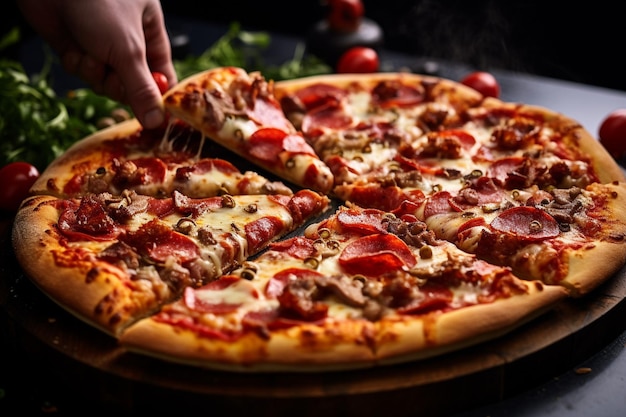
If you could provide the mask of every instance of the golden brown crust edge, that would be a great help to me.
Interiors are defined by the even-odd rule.
[[[173,362],[183,363],[206,368],[243,372],[315,372],[357,369],[386,364],[402,363],[431,357],[477,344],[500,336],[543,313],[568,295],[565,289],[558,286],[546,286],[538,282],[529,282],[527,294],[499,300],[489,304],[478,305],[449,312],[417,317],[405,316],[374,323],[363,321],[347,321],[329,322],[327,326],[304,325],[273,333],[270,339],[264,339],[255,334],[250,334],[238,340],[229,342],[213,338],[204,338],[189,330],[169,325],[150,318],[134,324],[121,335],[120,341],[129,350]]]
[[[382,81],[400,81],[409,85],[426,84],[433,86],[432,96],[454,103],[461,102],[469,106],[477,105],[485,98],[479,93],[473,89],[455,81],[434,76],[405,72],[381,72],[365,74],[324,74],[274,82],[274,95],[278,100],[303,88],[318,83],[326,83],[341,88],[346,88],[353,84],[357,84],[367,88],[372,88]]]
[[[287,371],[318,372],[332,370],[345,370],[375,366],[374,353],[363,336],[371,332],[372,323],[364,321],[355,322],[341,321],[327,327],[304,324],[272,334],[270,340],[250,332],[238,340],[230,341],[200,336],[193,331],[163,323],[151,318],[140,321],[128,328],[120,337],[120,342],[129,350],[173,362],[187,364],[206,368],[242,372],[276,372]]]
[[[468,347],[485,341],[494,339],[507,333],[554,307],[558,302],[567,298],[568,292],[560,286],[549,286],[537,281],[527,282],[528,293],[497,300],[492,303],[480,304],[444,313],[436,313],[430,318],[431,322],[425,329],[420,322],[408,319],[385,328],[385,333],[380,336],[388,341],[378,343],[377,357],[381,363],[395,363],[427,358]]]
[[[596,240],[591,248],[579,250],[572,249],[568,252],[569,264],[569,272],[567,276],[561,283],[571,292],[571,296],[578,297],[585,295],[609,279],[626,264],[626,182],[614,182],[607,184],[593,184],[587,188],[592,192],[607,197],[607,202],[599,216],[604,228],[601,238]]]
[[[11,237],[15,255],[23,270],[33,283],[55,302],[80,319],[110,335],[114,336],[138,314],[146,314],[139,299],[140,294],[133,293],[129,286],[123,283],[122,272],[112,267],[85,260],[79,263],[72,259],[64,259],[64,249],[60,242],[60,237],[55,225],[58,219],[58,210],[51,205],[56,198],[51,196],[35,196],[25,200],[15,217]],[[62,265],[66,260],[69,265]]]
[[[594,244],[594,247],[583,252],[571,251],[569,258],[569,273],[565,279],[560,283],[569,290],[572,297],[580,297],[585,295],[592,291],[609,279],[623,267],[626,261],[626,247],[624,242],[620,243],[602,241]]]

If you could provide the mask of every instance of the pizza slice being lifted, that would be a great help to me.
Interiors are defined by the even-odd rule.
[[[293,184],[325,193],[329,192],[333,183],[332,173],[283,113],[279,104],[273,96],[273,82],[267,82],[259,72],[248,73],[242,69],[233,67],[221,67],[199,73],[181,81],[164,95],[165,108],[175,118],[183,120],[207,137],[262,168]]]

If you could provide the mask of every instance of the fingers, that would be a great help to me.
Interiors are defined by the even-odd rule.
[[[161,126],[165,119],[161,94],[148,66],[143,59],[128,60],[129,66],[117,71],[92,57],[75,49],[71,49],[65,52],[61,58],[64,69],[68,72],[76,75],[86,82],[95,93],[107,96],[114,100],[128,104],[139,121],[145,128],[155,128]]]
[[[176,84],[177,78],[171,57],[171,47],[165,26],[163,15],[158,1],[148,1],[144,4],[136,3],[122,3],[128,7],[127,17],[130,24],[118,25],[108,30],[115,35],[105,35],[100,31],[91,31],[92,27],[82,28],[76,32],[90,34],[75,38],[78,42],[66,43],[61,57],[64,66],[67,71],[80,77],[97,93],[106,95],[115,100],[128,104],[139,121],[145,128],[154,128],[162,125],[165,119],[162,97],[158,86],[152,75],[153,71],[161,72],[167,77],[169,86]],[[138,19],[132,19],[137,16],[138,6],[143,6]],[[104,9],[104,14],[111,9]]]
[[[141,124],[148,129],[160,126],[165,121],[165,114],[160,90],[152,75],[153,71],[161,72],[167,77],[169,86],[176,84],[177,78],[171,58],[171,47],[165,26],[161,10],[156,2],[144,12],[142,22],[145,41],[145,51],[142,59],[132,60],[117,72],[122,83],[125,87],[124,93],[127,100]]]
[[[135,65],[130,65],[121,71],[117,71],[92,57],[77,50],[68,50],[62,57],[62,63],[66,71],[76,75],[86,82],[95,93],[107,96],[114,100],[128,104],[139,121],[145,128],[155,128],[161,126],[165,119],[161,94],[149,68],[144,60],[137,60]]]

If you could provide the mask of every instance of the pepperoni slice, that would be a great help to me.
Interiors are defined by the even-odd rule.
[[[558,224],[555,219],[544,211],[535,207],[529,206],[520,206],[508,209],[503,212],[494,219],[491,223],[491,227],[499,232],[511,234],[520,239],[534,241],[538,241],[556,237],[561,233]]]
[[[433,311],[440,311],[450,306],[453,300],[454,293],[446,286],[442,284],[430,282],[420,288],[421,297],[413,299],[408,305],[397,308],[397,311],[402,314],[424,314]]]
[[[158,217],[162,217],[173,212],[175,208],[174,199],[170,198],[165,198],[161,199],[157,198],[148,198],[148,207],[147,212]]]
[[[281,317],[289,320],[303,320],[308,322],[312,322],[323,319],[327,316],[328,310],[328,305],[316,300],[316,295],[311,286],[317,286],[316,281],[324,276],[320,273],[309,269],[295,268],[289,268],[280,271],[271,278],[266,287],[266,295],[269,297],[275,297],[280,303],[280,313]]]
[[[295,223],[300,223],[312,215],[320,212],[328,206],[328,200],[320,194],[314,191],[307,189],[301,189],[291,196],[285,195],[268,195],[269,199],[279,204],[288,209]]]
[[[466,230],[468,230],[472,228],[482,226],[486,226],[487,224],[484,218],[485,217],[475,217],[471,219],[462,224],[458,229],[458,233],[459,235]]]
[[[345,271],[351,274],[361,274],[367,276],[378,276],[405,267],[411,267],[415,265],[417,260],[404,241],[391,234],[375,234],[360,238],[346,246],[339,257],[339,264]]]
[[[177,211],[186,215],[191,215],[194,217],[198,217],[206,211],[220,209],[223,205],[223,197],[221,196],[204,198],[191,198],[175,190],[172,195],[171,199],[174,207]]]
[[[164,262],[170,257],[174,257],[179,263],[183,263],[195,259],[200,256],[199,249],[195,242],[188,237],[179,233],[173,231],[172,228],[161,223],[157,220],[153,220],[141,226],[136,232],[130,233],[123,238],[124,241],[156,262]]]
[[[264,126],[270,126],[282,130],[289,131],[293,128],[276,102],[272,101],[268,101],[265,97],[257,97],[252,108],[247,108],[246,112],[249,117],[259,125]]]
[[[493,179],[488,177],[483,176],[473,181],[469,187],[461,189],[455,197],[450,200],[450,204],[458,211],[462,211],[466,209],[492,203],[498,204],[502,202],[506,193],[500,188],[496,186]]]
[[[468,151],[476,144],[476,140],[474,136],[467,132],[462,130],[452,129],[448,130],[440,131],[438,135],[453,137],[458,140],[464,150]]]
[[[66,205],[60,215],[58,223],[59,229],[66,237],[72,240],[110,240],[115,238],[122,230],[119,226],[108,214],[100,202],[94,197],[89,195],[80,200],[80,205],[70,204]]]
[[[499,159],[493,162],[488,169],[487,176],[493,178],[498,181],[502,184],[505,184],[509,173],[510,173],[521,167],[524,161],[524,158],[517,156],[513,157],[507,157]]]
[[[175,175],[178,180],[183,180],[188,178],[190,174],[200,175],[212,172],[214,170],[227,174],[232,174],[240,172],[233,164],[225,160],[217,158],[204,158],[190,166],[185,166],[177,169]]]
[[[299,224],[312,215],[317,213],[327,206],[327,201],[320,194],[308,189],[303,189],[295,193],[289,200],[286,206],[289,210],[292,217],[295,223]]]
[[[340,101],[348,94],[347,90],[343,89],[327,84],[318,83],[304,88],[297,91],[296,95],[307,111],[309,111],[315,108],[325,105],[330,102],[332,103],[336,103]]]
[[[290,281],[298,279],[303,279],[320,277],[324,276],[320,273],[311,269],[297,268],[287,268],[276,273],[268,282],[265,289],[265,294],[271,298],[275,298],[282,294],[285,288]]]
[[[382,224],[382,214],[380,211],[373,209],[357,210],[342,210],[337,215],[337,219],[344,231],[354,232],[365,235],[376,233],[385,233],[386,229]]]
[[[425,220],[432,216],[438,214],[446,213],[454,211],[454,207],[451,203],[452,196],[450,192],[446,191],[439,191],[431,196],[431,198],[426,202],[423,215]]]
[[[464,151],[470,150],[476,142],[474,137],[470,134],[460,130],[450,130],[432,131],[427,134],[428,141],[426,145],[419,154],[421,157],[432,158],[432,157],[450,159],[458,159],[462,157]]]
[[[312,240],[302,237],[295,237],[290,239],[280,241],[271,244],[271,250],[276,251],[283,252],[298,259],[305,259],[316,254],[317,250],[315,247]]]
[[[306,114],[302,121],[302,130],[306,135],[313,136],[318,136],[321,132],[321,128],[325,127],[335,130],[344,130],[351,126],[354,118],[345,112],[343,108],[334,103],[331,105],[327,105],[318,108]]]
[[[248,245],[248,250],[252,253],[256,253],[271,240],[284,230],[284,225],[280,218],[273,216],[267,216],[255,220],[246,224],[245,227],[246,238]]]
[[[330,155],[324,161],[334,175],[338,177],[348,174],[354,174],[358,175],[362,174],[359,168],[357,163],[353,160],[349,160],[338,155]]]
[[[352,202],[365,207],[372,207],[386,211],[392,211],[400,206],[405,202],[411,202],[417,204],[421,204],[424,200],[424,194],[421,190],[403,191],[400,187],[394,186],[382,187],[378,185],[365,185],[363,186],[355,186],[349,188],[349,194],[346,199]]]
[[[397,81],[381,81],[372,91],[372,101],[383,108],[396,107],[407,107],[416,105],[424,101],[425,95],[424,90],[403,84]]]
[[[168,169],[166,164],[162,159],[151,157],[144,157],[131,160],[124,162],[117,171],[112,179],[112,182],[119,187],[125,187],[143,184],[151,184],[162,183],[164,180]],[[130,173],[124,168],[132,165],[134,165],[134,170]]]
[[[281,153],[285,151],[294,154],[304,154],[315,155],[314,151],[306,142],[303,137],[297,134],[289,134],[282,130],[273,128],[264,128],[258,130],[250,136],[247,142],[247,150],[251,156],[265,162],[274,163],[279,162]]]

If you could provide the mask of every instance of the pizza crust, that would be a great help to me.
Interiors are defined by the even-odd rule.
[[[419,320],[408,316],[394,323],[381,322],[377,345],[377,357],[381,363],[388,364],[424,359],[478,344],[488,340],[492,340],[512,331],[527,322],[543,314],[569,295],[563,287],[545,285],[537,281],[527,282],[528,293],[497,300],[491,303],[475,305],[444,313],[438,312]]]
[[[483,102],[484,97],[475,90],[462,84],[440,77],[404,72],[379,72],[381,73],[358,74],[323,74],[276,82],[274,84],[274,95],[279,101],[284,97],[304,88],[316,84],[327,84],[344,89],[349,88],[372,88],[384,81],[400,82],[407,85],[420,86],[425,86],[427,94],[434,100],[441,103],[449,103],[456,107],[463,108],[476,106]]]
[[[594,241],[590,247],[579,250],[569,248],[567,255],[569,262],[569,271],[567,277],[559,283],[569,290],[572,297],[580,297],[588,293],[615,275],[626,263],[626,183],[622,182],[606,184],[607,185],[595,184],[588,188],[594,192],[607,196],[607,202],[600,215],[600,219],[604,224],[605,230],[601,234],[601,238]]]
[[[546,286],[536,281],[527,283],[529,293],[448,312],[416,316],[393,316],[374,323],[362,320],[328,321],[322,325],[305,324],[282,331],[272,332],[268,340],[252,332],[234,341],[227,341],[212,337],[203,337],[182,326],[175,326],[150,318],[140,321],[129,328],[121,335],[120,342],[130,350],[169,361],[207,368],[241,372],[319,372],[358,369],[420,360],[457,350],[499,337],[544,313],[568,296],[567,290],[558,286]]]
[[[327,327],[307,324],[272,333],[269,339],[264,338],[255,333],[248,333],[235,340],[223,340],[213,337],[203,337],[192,331],[181,326],[174,326],[149,318],[138,322],[126,330],[120,337],[120,342],[131,351],[163,359],[172,362],[196,366],[204,368],[242,372],[319,372],[366,368],[376,365],[374,353],[365,336],[373,330],[372,323],[361,321],[356,322],[346,321],[330,323]]]

